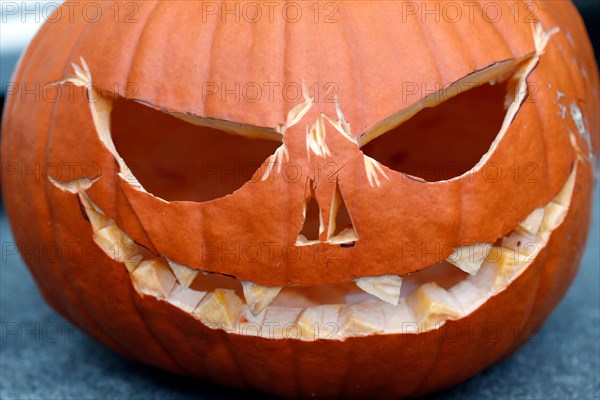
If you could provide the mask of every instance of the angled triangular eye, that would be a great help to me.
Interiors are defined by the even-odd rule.
[[[115,101],[111,115],[111,134],[117,151],[145,190],[165,200],[207,201],[219,198],[230,194],[248,182],[265,161],[282,144],[280,135],[267,131],[259,133],[258,128],[239,129],[234,133],[229,133],[211,126],[200,126],[199,119],[179,117],[152,108],[136,102],[120,98]]]
[[[450,179],[461,175],[474,167],[488,151],[500,132],[507,114],[508,107],[515,101],[517,88],[511,74],[506,73],[507,66],[499,70],[498,76],[481,82],[476,76],[463,78],[453,90],[443,90],[430,96],[431,101],[399,125],[382,133],[373,134],[361,148],[365,154],[391,169],[429,181],[438,181]],[[369,132],[363,136],[368,138]]]

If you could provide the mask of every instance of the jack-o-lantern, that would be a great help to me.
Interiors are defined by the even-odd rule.
[[[252,387],[281,396],[396,397],[422,394],[458,383],[511,352],[537,330],[569,286],[579,263],[589,220],[594,151],[598,144],[598,72],[585,31],[571,2],[527,2],[452,3],[453,9],[420,10],[435,3],[379,2],[292,3],[262,11],[256,2],[250,12],[244,3],[145,1],[135,4],[133,20],[115,16],[113,3],[102,4],[103,17],[94,20],[63,8],[41,30],[25,54],[15,76],[17,91],[10,96],[3,115],[2,162],[11,165],[2,188],[16,239],[22,248],[54,243],[60,251],[50,260],[28,251],[23,254],[47,301],[68,319],[115,351],[158,367],[238,387]],[[42,97],[31,95],[31,87],[40,89]]]

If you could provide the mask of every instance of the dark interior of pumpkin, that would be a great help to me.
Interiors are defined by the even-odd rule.
[[[113,141],[117,150],[138,180],[147,191],[168,201],[206,201],[216,199],[230,194],[252,179],[254,174],[282,143],[274,140],[251,138],[242,135],[232,134],[210,127],[197,126],[168,114],[133,101],[119,98],[114,105],[111,117],[111,130]]]
[[[506,114],[505,102],[508,92],[508,80],[494,85],[487,83],[463,92],[431,108],[425,108],[404,123],[369,142],[361,148],[365,154],[394,170],[430,181],[446,180],[459,176],[473,168],[488,150],[499,132]]]

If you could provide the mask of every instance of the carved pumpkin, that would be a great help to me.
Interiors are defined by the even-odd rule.
[[[44,26],[23,57],[15,77],[19,90],[10,96],[3,114],[2,162],[12,166],[3,184],[6,207],[20,248],[56,244],[59,257],[50,259],[22,252],[48,303],[80,328],[118,353],[165,369],[237,387],[251,387],[281,396],[398,397],[421,394],[455,385],[514,350],[540,326],[572,281],[583,249],[589,220],[594,151],[598,144],[598,74],[586,33],[572,3],[539,2],[535,23],[524,19],[527,3],[495,3],[502,17],[492,22],[479,6],[456,21],[433,21],[401,2],[334,2],[335,19],[326,21],[303,4],[297,21],[275,15],[242,22],[200,2],[139,2],[134,24],[107,16],[95,21],[63,18]],[[24,90],[37,85],[45,90],[40,102]]]

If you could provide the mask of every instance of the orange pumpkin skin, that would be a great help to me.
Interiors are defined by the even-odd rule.
[[[200,264],[186,238],[208,233],[208,240],[220,241],[219,231],[242,242],[252,240],[240,228],[217,221],[198,227],[184,221],[215,205],[177,202],[164,206],[148,195],[134,191],[114,174],[115,160],[98,139],[83,90],[75,89],[75,101],[63,95],[56,101],[37,101],[18,92],[9,96],[3,115],[1,154],[4,165],[39,169],[36,176],[8,172],[2,182],[5,204],[17,243],[47,302],[91,336],[123,355],[164,369],[236,387],[249,387],[284,397],[395,398],[420,395],[453,386],[514,351],[537,330],[566,291],[576,273],[587,235],[594,175],[593,162],[587,155],[598,151],[600,126],[597,67],[582,23],[571,2],[543,3],[538,16],[545,29],[559,27],[527,81],[537,84],[536,102],[524,103],[491,161],[506,168],[515,163],[535,162],[543,173],[538,183],[522,186],[508,179],[486,185],[484,181],[460,200],[456,194],[468,189],[463,179],[433,185],[429,188],[392,179],[389,190],[402,190],[406,201],[378,199],[365,182],[350,178],[362,174],[361,165],[350,165],[339,182],[352,215],[357,216],[359,231],[372,233],[395,226],[377,215],[389,208],[421,228],[397,233],[397,242],[449,243],[493,242],[509,232],[534,209],[554,199],[576,163],[576,179],[568,214],[536,259],[516,280],[467,316],[447,322],[439,328],[416,334],[375,334],[336,340],[267,339],[233,334],[208,328],[193,316],[168,303],[136,292],[124,266],[96,250],[91,228],[75,195],[57,189],[46,177],[53,173],[48,166],[76,162],[69,180],[86,176],[81,166],[101,165],[102,177],[89,191],[89,197],[140,244],[196,269]],[[341,3],[339,24],[315,26],[309,19],[292,24],[196,24],[202,6],[194,2],[176,3],[140,2],[136,25],[105,19],[92,23],[78,17],[44,26],[22,59],[14,80],[26,87],[62,80],[71,63],[84,56],[98,87],[175,112],[269,128],[282,124],[293,105],[283,101],[251,103],[199,102],[197,89],[203,82],[222,81],[338,82],[340,102],[356,137],[393,114],[419,101],[418,97],[400,100],[389,83],[394,80],[446,85],[497,62],[534,53],[530,23],[503,20],[493,24],[481,18],[455,23],[392,23],[400,5],[387,1],[377,8],[361,2]],[[392,239],[368,240],[363,237],[334,266],[317,259],[300,268],[291,263],[276,271],[267,264],[229,265],[208,262],[204,270],[272,286],[309,286],[350,281],[360,276],[412,273],[444,258],[418,257],[402,266],[392,261],[397,250]],[[279,183],[237,191],[236,198],[219,203],[223,210],[239,212],[238,204],[254,204],[289,189],[290,196],[277,206],[291,211],[304,187]],[[257,213],[242,217],[251,234],[265,237],[272,232],[286,239],[297,232],[300,215],[290,217],[289,232]],[[579,132],[575,120],[561,118],[554,103],[557,89],[565,95],[565,104],[578,103],[591,140],[575,135],[575,147],[568,132]],[[433,217],[424,212],[431,209],[470,210],[476,216],[447,216],[447,230],[430,228]],[[289,130],[289,148],[304,148],[304,124]],[[160,231],[170,220],[147,217],[165,211],[180,231],[172,238]],[[323,111],[335,115],[335,105],[323,103],[306,115],[311,122]],[[37,249],[56,244],[61,251],[58,258],[46,257]],[[254,37],[254,53],[241,52],[250,32]],[[384,41],[387,36],[415,38],[407,43]],[[136,82],[136,96],[127,95],[127,82]],[[332,195],[325,190],[316,194],[326,203]],[[497,216],[495,225],[474,223]],[[447,200],[432,204],[435,194]],[[352,201],[366,191],[364,200]],[[377,256],[377,263],[364,262]],[[502,208],[510,198],[511,208]],[[531,144],[534,137],[543,145]]]

